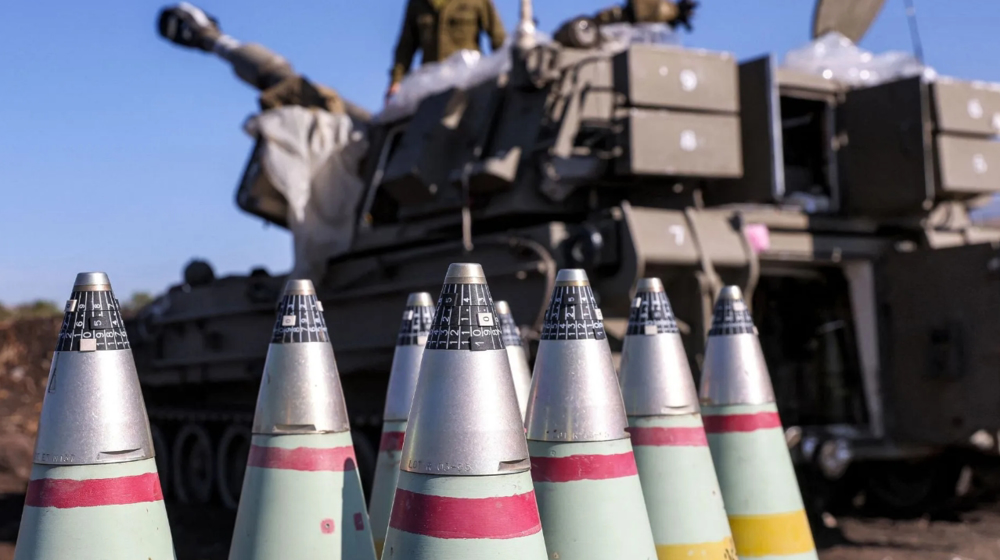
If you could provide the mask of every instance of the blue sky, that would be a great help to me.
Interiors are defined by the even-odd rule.
[[[291,236],[237,210],[232,196],[252,143],[240,126],[256,107],[255,93],[236,79],[227,66],[214,57],[173,47],[158,37],[154,24],[161,2],[141,0],[71,1],[7,2],[0,25],[0,302],[13,303],[37,298],[64,299],[78,270],[108,271],[121,299],[138,290],[157,292],[178,281],[183,265],[194,256],[209,259],[219,274],[244,272],[259,264],[279,273],[291,266]],[[371,109],[380,105],[404,0],[304,0],[279,3],[267,0],[203,0],[199,5],[221,20],[223,30],[241,40],[261,43],[286,56],[299,71]],[[927,61],[942,74],[1000,82],[1000,2],[993,0],[916,0]],[[703,0],[693,34],[685,37],[686,45],[733,52],[741,59],[768,52],[781,54],[808,41],[812,0]],[[902,0],[890,0],[862,45],[874,51],[911,48]],[[610,3],[606,0],[535,0],[540,27],[549,32],[570,15],[593,12]],[[518,0],[496,0],[508,29],[515,23]]]

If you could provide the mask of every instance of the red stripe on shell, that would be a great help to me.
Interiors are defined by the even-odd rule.
[[[461,498],[426,495],[398,488],[395,494],[389,526],[397,530],[419,535],[444,539],[509,539],[526,537],[537,533],[542,529],[534,492],[509,496],[482,498]]]
[[[307,447],[291,448],[284,448],[252,445],[250,451],[247,464],[252,467],[302,471],[321,471],[340,472],[357,470],[357,462],[353,447],[347,446],[332,448],[311,448]]]
[[[585,480],[599,480],[621,478],[637,475],[637,469],[633,453],[630,451],[625,453],[606,455],[574,455],[566,457],[531,457],[531,469],[532,477],[535,482],[549,482],[558,483]]]
[[[774,412],[762,412],[753,414],[713,415],[707,415],[703,417],[705,431],[710,434],[743,433],[769,429],[782,428],[779,415]]]
[[[690,447],[704,447],[708,445],[705,429],[701,427],[631,427],[626,430],[631,434],[631,439],[633,446],[667,446]]]
[[[383,432],[381,436],[379,450],[380,452],[391,451],[400,451],[402,450],[405,432]]]
[[[30,480],[25,499],[25,506],[36,507],[72,508],[123,505],[161,501],[163,497],[157,473],[146,473],[141,475],[113,478],[80,480],[53,478]]]

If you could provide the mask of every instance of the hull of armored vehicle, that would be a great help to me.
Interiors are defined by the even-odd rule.
[[[814,466],[827,482],[841,481],[848,466],[916,460],[942,455],[946,449],[970,449],[982,444],[983,434],[997,434],[998,382],[995,343],[1000,334],[1000,254],[994,244],[979,244],[896,252],[899,244],[915,243],[905,235],[878,235],[855,223],[811,219],[801,212],[768,209],[683,211],[631,206],[626,203],[573,225],[559,222],[475,237],[471,254],[458,242],[436,243],[341,259],[330,264],[331,278],[319,286],[339,365],[364,481],[370,482],[381,426],[381,414],[400,311],[410,291],[437,292],[441,273],[452,261],[482,262],[495,296],[509,301],[527,339],[533,343],[557,269],[580,264],[572,255],[583,239],[603,241],[588,265],[613,350],[621,348],[634,282],[645,275],[662,278],[675,309],[694,372],[698,371],[715,288],[726,282],[746,286],[790,441],[798,463]],[[161,455],[169,493],[185,501],[217,500],[234,507],[238,496],[248,432],[274,314],[274,301],[285,279],[258,274],[174,288],[130,326],[136,332],[134,349]],[[768,247],[754,247],[732,224],[768,230]],[[922,503],[948,481],[922,480],[912,500]],[[916,506],[889,492],[884,501],[903,507]],[[967,289],[949,289],[958,282]]]
[[[275,303],[286,278],[258,271],[248,276],[231,276],[194,285],[184,284],[174,287],[127,325],[135,341],[133,348],[145,392],[147,407],[160,449],[158,456],[166,490],[184,501],[197,503],[218,499],[231,508],[237,504],[255,402],[275,313]],[[513,312],[524,320],[526,333],[539,321],[558,267],[549,249],[560,242],[557,228],[542,227],[476,238],[476,249],[470,256],[457,241],[349,257],[331,264],[331,276],[337,279],[317,285],[328,321],[351,420],[359,467],[366,490],[371,482],[379,440],[384,399],[402,309],[410,292],[425,291],[435,294],[440,290],[441,272],[452,262],[474,260],[490,271],[492,293],[509,300]]]
[[[649,276],[661,277],[679,321],[689,361],[698,375],[714,296],[726,283],[743,287],[758,327],[792,454],[816,487],[848,497],[857,489],[896,509],[920,508],[956,484],[952,458],[970,451],[996,455],[1000,424],[1000,261],[1000,230],[977,228],[968,223],[968,203],[1000,189],[1000,157],[991,141],[987,107],[1000,107],[1000,92],[970,84],[900,80],[869,88],[848,88],[832,81],[779,69],[770,56],[738,64],[729,55],[637,44],[618,51],[566,48],[551,43],[514,54],[510,72],[469,87],[449,89],[426,97],[410,118],[366,127],[370,150],[361,174],[366,186],[351,249],[332,258],[317,283],[339,365],[363,482],[369,483],[379,442],[382,408],[400,313],[411,291],[438,292],[443,272],[453,262],[481,262],[495,297],[507,300],[530,343],[535,339],[557,270],[585,268],[599,300],[613,352],[621,347],[636,281]],[[159,299],[129,325],[167,492],[186,502],[220,501],[235,508],[249,442],[249,428],[282,279],[259,271],[243,278],[194,275]],[[242,209],[284,227],[288,205],[262,174],[255,150],[236,197]]]

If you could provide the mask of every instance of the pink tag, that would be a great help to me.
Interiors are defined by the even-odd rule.
[[[768,227],[764,224],[745,224],[744,230],[750,246],[753,251],[758,255],[769,250],[770,250],[770,236]]]

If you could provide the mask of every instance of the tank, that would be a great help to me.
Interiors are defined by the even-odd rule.
[[[1000,126],[1000,89],[990,85],[917,76],[858,86],[779,67],[773,54],[741,62],[727,54],[637,41],[611,48],[591,18],[573,18],[547,42],[533,40],[526,17],[512,49],[509,71],[471,86],[425,96],[410,116],[386,121],[351,112],[369,145],[358,171],[363,183],[349,248],[329,257],[316,281],[338,360],[362,477],[367,486],[374,468],[384,398],[401,311],[410,292],[435,291],[449,262],[481,262],[495,297],[507,300],[534,354],[546,302],[560,268],[586,269],[602,310],[611,347],[620,351],[638,279],[660,277],[675,310],[693,372],[699,373],[715,297],[725,284],[742,287],[758,328],[790,448],[810,491],[826,499],[864,489],[869,500],[897,511],[919,509],[953,491],[964,456],[996,454],[1000,423],[1000,357],[994,349],[1000,333],[1000,229],[972,224],[969,211],[1000,189],[1000,148],[990,140]],[[216,279],[209,265],[196,261],[185,272],[185,281],[171,288],[128,325],[151,420],[165,491],[184,502],[218,501],[235,508],[248,446],[249,428],[278,296],[285,278],[262,271]],[[238,207],[279,227],[287,227],[288,203],[262,171],[258,141],[236,190]],[[882,2],[820,2],[816,8],[815,33],[839,29],[860,38],[878,12]]]

